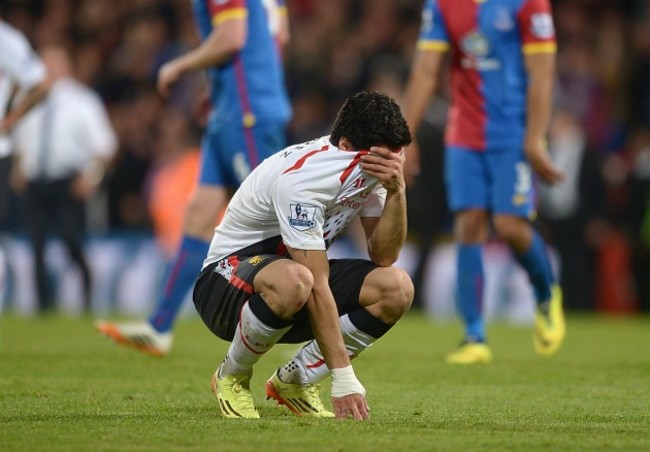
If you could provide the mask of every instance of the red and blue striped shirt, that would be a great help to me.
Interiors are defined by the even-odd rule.
[[[526,115],[527,76],[524,63],[524,54],[551,53],[556,51],[555,34],[549,0],[427,0],[423,10],[423,18],[418,48],[425,50],[444,51],[451,50],[451,87],[452,105],[446,131],[446,143],[450,146],[455,146],[477,151],[489,151],[522,146],[525,131]]]

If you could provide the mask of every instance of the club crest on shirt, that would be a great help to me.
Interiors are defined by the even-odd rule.
[[[291,216],[288,218],[290,226],[299,231],[304,231],[313,228],[316,224],[314,220],[317,207],[313,205],[297,203],[295,204],[290,204],[290,210]]]
[[[460,47],[464,55],[461,58],[461,66],[465,69],[474,69],[478,71],[492,71],[500,69],[501,65],[500,61],[496,58],[490,56],[490,43],[486,36],[482,34],[479,30],[474,30],[461,37],[460,42]]]
[[[465,53],[474,57],[484,57],[489,54],[490,50],[490,46],[488,40],[479,31],[475,30],[463,36],[461,40],[461,48]]]

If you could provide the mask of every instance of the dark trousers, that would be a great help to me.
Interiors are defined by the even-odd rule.
[[[54,291],[51,286],[46,266],[44,253],[47,238],[50,233],[58,233],[65,244],[72,259],[80,269],[83,281],[84,308],[87,312],[90,308],[90,297],[91,289],[90,272],[83,251],[83,245],[85,233],[85,219],[84,202],[74,197],[71,191],[72,177],[61,180],[38,182],[29,182],[25,198],[25,212],[24,221],[33,250],[35,272],[40,310],[45,311],[54,308]]]
[[[9,193],[9,180],[11,164],[12,162],[11,157],[1,157],[0,160],[0,228],[5,227],[7,222],[6,221],[8,213]]]

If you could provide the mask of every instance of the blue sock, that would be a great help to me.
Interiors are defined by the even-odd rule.
[[[457,306],[466,328],[466,339],[479,342],[485,341],[484,323],[482,313],[483,283],[484,279],[482,259],[482,245],[472,245],[458,244],[457,273]]]
[[[157,308],[148,320],[156,330],[160,332],[170,331],[180,308],[200,271],[209,248],[209,243],[194,237],[184,236],[178,253],[167,269],[164,288],[157,305]]]
[[[514,253],[517,260],[527,272],[532,283],[536,298],[538,304],[548,301],[551,297],[550,287],[555,281],[555,280],[545,248],[545,244],[537,232],[533,231],[533,238],[529,249],[523,253]]]

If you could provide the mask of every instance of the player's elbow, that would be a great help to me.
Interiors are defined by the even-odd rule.
[[[242,50],[246,43],[245,36],[243,39],[236,36],[231,36],[227,41],[222,43],[223,49],[224,49],[224,53],[230,56],[233,56]]]

